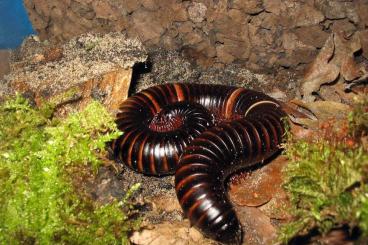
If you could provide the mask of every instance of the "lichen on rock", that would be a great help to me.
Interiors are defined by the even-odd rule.
[[[74,98],[87,100],[91,97],[105,103],[106,98],[112,98],[119,100],[117,101],[108,100],[115,105],[107,105],[116,108],[121,101],[118,97],[122,98],[126,97],[132,74],[132,68],[135,63],[144,62],[147,57],[146,52],[140,41],[133,39],[127,39],[125,35],[119,33],[97,34],[88,33],[74,38],[62,45],[53,46],[53,45],[42,43],[33,38],[27,39],[21,48],[19,56],[14,58],[11,73],[5,77],[5,82],[12,92],[17,92],[33,94],[36,102],[46,99],[75,88],[77,94]],[[28,46],[32,46],[33,52],[24,51]]]

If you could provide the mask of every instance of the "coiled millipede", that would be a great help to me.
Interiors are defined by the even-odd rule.
[[[113,143],[114,155],[135,171],[145,174],[161,176],[175,173],[175,186],[178,199],[185,214],[193,225],[210,238],[226,243],[240,243],[242,238],[242,231],[240,223],[227,196],[225,182],[228,176],[242,168],[249,167],[261,162],[277,152],[284,133],[282,118],[286,116],[277,101],[262,93],[246,89],[221,85],[187,84],[178,83],[155,86],[139,92],[122,103],[116,121],[119,129],[125,133]]]

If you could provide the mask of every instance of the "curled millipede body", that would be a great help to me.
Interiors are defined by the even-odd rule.
[[[219,85],[189,84],[167,84],[152,87],[142,91],[129,98],[123,103],[117,116],[118,128],[125,133],[113,143],[114,155],[121,160],[131,168],[139,172],[150,175],[163,175],[175,173],[175,188],[181,207],[193,225],[200,229],[207,236],[225,243],[240,243],[242,235],[241,226],[226,193],[225,182],[228,176],[242,168],[249,167],[266,159],[278,151],[284,132],[282,120],[286,115],[281,109],[277,101],[262,93],[241,88]]]

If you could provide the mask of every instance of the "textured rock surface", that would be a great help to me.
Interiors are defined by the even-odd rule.
[[[84,34],[74,38],[62,45],[56,46],[41,42],[35,38],[30,38],[26,41],[18,52],[14,53],[10,73],[4,77],[4,81],[2,83],[2,87],[8,87],[0,90],[0,95],[7,95],[17,92],[29,95],[38,104],[45,100],[57,100],[56,102],[61,104],[72,101],[78,102],[78,108],[84,106],[90,99],[96,99],[105,104],[107,108],[113,112],[118,109],[119,104],[128,96],[128,91],[132,75],[132,68],[135,63],[144,62],[147,57],[146,52],[138,40],[127,39],[125,35],[118,33],[110,33],[105,35],[99,34]]]
[[[110,0],[102,1],[80,0],[55,1],[37,0],[25,0],[31,21],[42,38],[64,40],[88,31],[99,32],[122,31],[127,33],[129,37],[137,37],[148,47],[163,47],[170,50],[184,50],[199,64],[205,66],[217,66],[236,62],[257,70],[276,68],[281,66],[299,70],[312,61],[331,33],[343,31],[348,39],[358,30],[365,30],[368,26],[368,0],[348,1],[326,0],[309,1],[279,0],[251,0],[247,1],[229,0],[184,1],[178,0],[128,0],[120,1]]]
[[[0,49],[0,79],[2,79],[2,77],[10,71],[9,62],[10,55],[10,51],[8,50],[4,50]]]

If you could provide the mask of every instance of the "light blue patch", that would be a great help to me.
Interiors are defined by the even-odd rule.
[[[18,47],[22,43],[23,39],[27,36],[35,33],[30,22],[22,0],[0,0],[0,49],[10,49]]]

